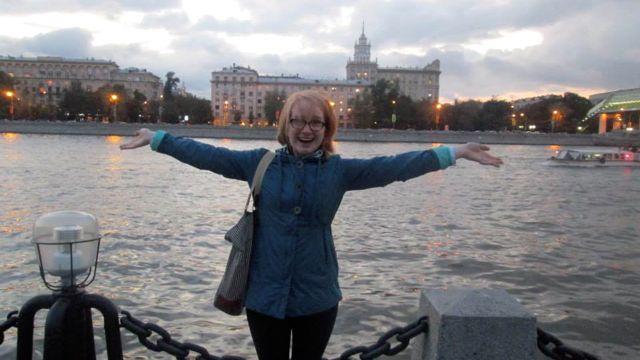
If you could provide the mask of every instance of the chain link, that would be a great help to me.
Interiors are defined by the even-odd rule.
[[[427,317],[422,317],[404,327],[398,327],[390,330],[381,336],[376,343],[370,346],[359,346],[349,349],[342,353],[339,357],[331,360],[350,360],[352,356],[359,355],[360,360],[369,360],[377,358],[383,355],[392,356],[399,353],[407,348],[411,339],[423,333],[428,333],[429,330]],[[393,347],[389,341],[394,337],[399,343]]]
[[[537,344],[540,351],[549,358],[556,360],[601,360],[596,356],[580,350],[575,349],[565,345],[561,340],[539,328],[537,328]]]
[[[210,354],[205,348],[189,342],[183,343],[173,339],[165,329],[156,324],[143,322],[135,318],[128,311],[122,311],[123,316],[120,320],[121,326],[137,336],[140,343],[149,349],[156,352],[165,352],[172,355],[177,359],[186,359],[190,352],[198,354],[196,360],[246,360],[242,357],[230,356],[218,357]],[[359,355],[359,360],[373,360],[383,355],[392,356],[398,354],[407,348],[411,339],[423,333],[429,333],[428,317],[422,317],[404,327],[394,328],[385,333],[372,346],[359,346],[346,350],[338,357],[331,360],[351,360],[353,356]],[[556,360],[601,360],[597,356],[566,346],[561,340],[537,327],[537,344],[540,351],[549,358]],[[0,345],[4,338],[3,332],[18,324],[17,310],[8,314],[7,320],[0,325]],[[394,338],[399,342],[394,346],[388,341]],[[155,343],[150,339],[154,334],[158,337]]]
[[[172,338],[170,334],[163,328],[156,324],[143,322],[135,318],[128,311],[122,311],[123,316],[120,320],[121,326],[137,336],[140,343],[149,349],[155,352],[165,352],[173,356],[177,359],[186,359],[190,352],[198,353],[196,360],[245,360],[244,358],[233,356],[225,356],[219,357],[211,355],[205,348],[191,343],[182,343]],[[159,338],[154,343],[150,338],[154,335]]]
[[[4,340],[4,332],[11,328],[12,327],[17,327],[19,319],[18,315],[18,310],[10,312],[7,316],[7,320],[6,320],[0,324],[0,344],[2,344]]]

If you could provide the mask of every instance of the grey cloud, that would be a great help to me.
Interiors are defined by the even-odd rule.
[[[168,29],[175,38],[171,46],[174,54],[157,54],[135,45],[91,47],[89,34],[79,29],[68,29],[22,40],[0,38],[0,53],[16,55],[32,52],[84,57],[88,56],[112,59],[123,67],[134,66],[148,69],[161,77],[168,71],[173,71],[186,82],[189,90],[208,98],[210,73],[233,63],[252,67],[262,74],[296,74],[309,78],[344,78],[344,66],[360,33],[361,20],[366,20],[366,33],[372,44],[372,58],[378,58],[381,66],[423,66],[437,58],[441,61],[441,94],[449,99],[458,94],[465,97],[484,97],[514,92],[536,92],[551,85],[611,89],[640,86],[640,74],[637,70],[640,46],[635,38],[637,33],[635,15],[640,12],[640,3],[633,0],[608,1],[578,0],[556,1],[546,0],[485,2],[465,1],[441,3],[412,0],[385,1],[379,0],[346,3],[332,0],[321,2],[280,1],[269,4],[256,0],[241,0],[240,4],[254,15],[251,21],[219,20],[207,15],[196,24],[189,24],[186,14],[178,9],[170,9],[177,2],[165,1],[155,8],[165,11],[150,11],[143,21],[143,27]],[[251,33],[269,33],[283,35],[303,35],[304,41],[320,49],[334,45],[348,48],[350,53],[322,52],[311,54],[275,54],[259,55],[242,53],[216,36],[221,32],[238,34]],[[500,30],[517,30],[532,29],[544,33],[544,42],[539,45],[515,51],[490,51],[484,56],[464,49],[459,45],[472,39],[496,36]],[[340,6],[354,6],[353,16],[343,25],[328,33],[319,32],[324,21],[338,18]],[[382,55],[383,48],[417,46],[428,49],[426,56],[415,56],[395,53]],[[135,6],[132,2],[89,3],[89,10],[103,6],[118,9]],[[77,1],[65,2],[76,6],[73,10],[87,10]],[[155,3],[146,0],[138,6],[153,8]],[[14,1],[14,8],[34,6],[34,1],[18,6]],[[62,1],[47,2],[48,9]],[[432,47],[437,43],[446,45],[442,48]],[[1,4],[0,11],[10,5]]]
[[[170,31],[171,32],[181,32],[189,29],[189,19],[186,13],[180,10],[174,10],[158,13],[150,13],[145,15],[140,25],[145,28],[162,28]]]
[[[90,1],[84,0],[10,0],[0,2],[0,13],[7,14],[26,14],[41,13],[55,11],[59,12],[90,11],[107,14],[126,10],[145,11],[150,11],[159,10],[177,7],[181,6],[181,0],[123,0],[119,1],[115,0],[94,0]]]
[[[42,34],[26,40],[22,44],[22,48],[28,52],[35,54],[82,58],[90,55],[91,41],[92,37],[91,33],[85,30],[77,28],[71,28],[49,32],[51,33]]]

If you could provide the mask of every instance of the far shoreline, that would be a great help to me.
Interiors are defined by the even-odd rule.
[[[604,135],[592,134],[541,133],[521,132],[487,132],[408,130],[382,129],[345,129],[339,128],[336,141],[362,142],[400,142],[423,143],[455,143],[478,142],[488,144],[527,145],[595,146],[640,146],[640,136],[629,134],[608,134]],[[154,130],[164,130],[174,135],[198,138],[217,138],[259,140],[276,140],[276,128],[249,128],[238,126],[216,127],[209,125],[183,125],[163,123],[113,123],[46,121],[0,120],[0,133],[41,134],[62,135],[133,136],[137,129],[144,127]]]

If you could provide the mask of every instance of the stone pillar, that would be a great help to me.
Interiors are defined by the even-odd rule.
[[[446,290],[423,290],[421,294],[419,316],[427,315],[429,319],[429,334],[417,337],[414,341],[412,360],[534,360],[536,351],[536,318],[504,290],[492,289],[461,289],[451,288]]]
[[[598,133],[601,134],[605,134],[607,131],[607,114],[605,113],[601,113],[599,116],[599,128]]]

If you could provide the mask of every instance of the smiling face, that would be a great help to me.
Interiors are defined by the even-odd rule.
[[[323,126],[317,130],[312,130],[312,123],[325,123],[323,110],[320,104],[308,99],[300,99],[293,104],[291,108],[291,113],[286,130],[290,148],[296,157],[306,156],[312,154],[321,147],[325,136],[325,127]],[[300,123],[304,126],[299,129],[295,127],[295,123]]]

